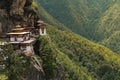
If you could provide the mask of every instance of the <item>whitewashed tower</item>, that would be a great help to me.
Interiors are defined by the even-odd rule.
[[[46,35],[46,23],[45,25],[44,21],[39,20],[38,22],[37,20],[37,24],[39,31],[39,35]]]

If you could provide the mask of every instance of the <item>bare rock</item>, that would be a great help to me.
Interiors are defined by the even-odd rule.
[[[10,15],[15,17],[16,18],[22,18],[22,17],[24,13],[24,9],[23,9],[25,5],[26,1],[27,0],[13,0],[11,7],[10,14]]]
[[[34,23],[36,18],[38,18],[38,17],[36,13],[35,8],[34,10],[31,6],[33,0],[0,0],[0,14],[1,12],[0,17],[0,22],[2,25],[2,27],[0,29],[2,29],[1,32],[7,32],[11,30],[14,26],[18,24],[23,25],[25,24],[26,25],[30,27],[34,27]]]

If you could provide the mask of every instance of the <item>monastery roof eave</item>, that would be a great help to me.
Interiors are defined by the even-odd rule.
[[[29,40],[21,42],[21,44],[26,44],[31,43],[35,41],[36,40],[33,39]]]
[[[22,41],[18,42],[20,41],[12,41],[8,43],[15,44],[29,44],[35,41],[34,39],[30,39],[32,40]]]
[[[7,35],[20,35],[25,34],[29,34],[31,32],[9,32],[11,33],[7,33]]]
[[[14,29],[11,30],[15,31],[20,30],[24,30],[26,28],[18,28]]]

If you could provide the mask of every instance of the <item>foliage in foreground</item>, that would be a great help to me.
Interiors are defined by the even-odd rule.
[[[8,46],[4,46],[2,49],[4,50],[0,53],[0,65],[3,65],[3,67],[1,67],[1,72],[7,76],[9,80],[24,80],[25,79],[24,76],[24,71],[26,70],[26,66],[30,65],[29,64],[29,60],[27,60],[27,57],[24,57],[26,56],[21,53],[18,53],[14,51],[13,47],[10,45],[6,45]]]

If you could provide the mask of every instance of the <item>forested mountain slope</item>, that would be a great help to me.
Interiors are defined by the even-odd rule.
[[[48,25],[48,33],[50,37],[48,40],[47,38],[48,42],[51,38],[51,46],[52,49],[55,53],[56,57],[56,61],[62,65],[65,70],[67,70],[68,73],[65,74],[69,76],[65,78],[67,78],[71,80],[75,80],[73,79],[80,80],[85,80],[90,79],[94,80],[95,79],[111,80],[120,79],[120,75],[119,77],[120,71],[119,73],[120,66],[119,62],[120,60],[120,56],[118,55],[117,55],[110,50],[106,48],[105,47],[94,43],[89,41],[86,39],[68,31],[62,30],[56,29],[58,28],[53,27],[50,25]],[[85,78],[85,75],[91,75],[94,78],[88,77],[86,77],[86,79]],[[73,72],[75,74],[71,76],[70,76]],[[79,73],[75,71],[79,71],[81,73]],[[71,64],[71,67],[67,67],[70,66]],[[71,62],[68,61],[71,60]],[[76,67],[79,66],[79,68]],[[80,70],[77,69],[81,68],[80,69]],[[44,50],[43,48],[42,50]],[[46,53],[45,51],[44,53]],[[74,67],[73,65],[74,63]],[[117,67],[117,71],[116,69]],[[83,73],[84,75],[82,75]],[[42,45],[41,46],[42,48]],[[81,75],[78,75],[79,74]]]
[[[43,60],[43,69],[45,70],[46,76],[48,80],[51,78],[52,79],[60,79],[67,80],[65,79],[72,80],[95,80],[93,79],[102,80],[115,80],[120,79],[120,71],[119,73],[120,66],[119,62],[120,60],[120,56],[116,54],[109,49],[105,47],[94,43],[78,35],[71,32],[65,30],[61,30],[52,25],[47,24],[48,28],[47,27],[48,35],[40,38],[38,38],[38,42],[36,48],[38,52],[35,53]],[[57,74],[56,72],[57,70]]]
[[[100,37],[97,39],[102,40],[109,37],[113,34],[116,32],[114,31],[120,31],[120,22],[119,24],[120,18],[120,8],[119,10],[120,4],[118,3],[117,3],[112,6],[107,10],[106,11],[100,19],[99,24],[98,22],[98,27],[97,31]]]
[[[96,40],[100,42],[104,42],[104,45],[108,47],[112,50],[118,53],[119,55],[120,53],[120,46],[119,48],[120,44],[120,39],[119,41],[120,37],[119,35],[120,31],[120,8],[119,10],[120,5],[120,1],[117,2],[107,10],[105,11],[107,12],[103,13],[103,15],[100,19],[97,26],[96,33],[97,35]]]
[[[103,40],[101,43],[102,44],[106,46],[115,52],[118,52],[116,53],[120,54],[120,31],[116,31],[108,38]]]
[[[50,41],[48,40],[52,41],[50,42],[52,49],[55,53],[57,61],[59,61],[58,64],[60,61],[61,66],[63,66],[64,69],[67,70],[68,73],[65,73],[69,76],[65,78],[72,79],[81,79],[78,77],[80,77],[84,80],[86,75],[87,75],[91,76],[89,78],[87,77],[86,79],[90,79],[94,80],[95,78],[99,80],[103,79],[104,80],[108,80],[119,79],[119,70],[115,70],[117,69],[115,68],[120,69],[119,60],[120,55],[117,55],[107,48],[105,47],[94,43],[76,34],[75,34],[69,30],[63,27],[60,27],[63,25],[60,22],[55,19],[48,13],[47,12],[41,5],[39,8],[39,9],[41,13],[40,16],[48,22],[47,28],[48,34],[50,38],[46,40]],[[81,68],[80,71],[80,73],[82,69],[83,74],[84,73],[86,74],[84,75],[79,75],[77,74],[76,69],[79,69],[77,67],[78,65]],[[52,18],[58,22],[56,23],[55,21],[54,24],[51,24],[51,21],[48,21],[52,19]],[[66,66],[73,65],[71,64],[75,63],[74,65],[74,70],[72,67],[72,70],[68,67]],[[70,76],[71,74],[71,72],[75,74],[75,75]],[[46,16],[43,16],[45,12],[47,13]],[[73,63],[69,62],[69,61],[70,59]],[[59,28],[57,25],[55,24],[59,24]],[[67,56],[65,57],[63,59],[63,56]],[[62,63],[61,61],[62,59],[63,61]],[[68,59],[65,58],[67,57]],[[70,63],[69,65],[68,62]],[[43,48],[42,50],[44,50]],[[76,68],[75,67],[76,66]]]
[[[113,0],[101,0],[103,1],[99,0],[73,0],[75,1],[71,0],[62,0],[58,1],[54,0],[47,1],[49,0],[37,0],[38,2],[48,13],[49,14],[54,18],[60,22],[68,27],[68,28],[77,33],[88,38],[92,38],[92,37],[94,33],[94,29],[96,24],[98,20],[101,16],[101,14],[109,8],[114,2]]]
[[[103,40],[107,39],[113,35],[114,35],[115,31],[119,31],[120,29],[120,22],[119,24],[120,18],[120,8],[119,10],[120,5],[120,1],[118,0],[73,0],[63,0],[59,1],[53,0],[47,1],[49,0],[37,0],[38,3],[40,7],[42,7],[47,14],[53,18],[51,19],[56,19],[57,21],[61,23],[65,26],[72,30],[74,32],[80,34],[80,35],[85,37],[89,39],[99,43],[103,42]],[[109,45],[107,43],[106,47],[107,47],[118,53],[120,53],[120,52],[115,50],[117,47],[119,50],[118,46],[114,45],[114,46],[114,48],[110,48],[110,46],[112,46],[113,47],[112,45]],[[54,21],[49,19],[49,22]],[[115,40],[118,41],[115,43],[119,43],[120,41]],[[109,40],[112,41],[112,40],[113,39]]]

